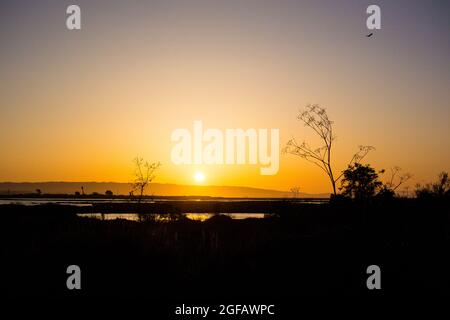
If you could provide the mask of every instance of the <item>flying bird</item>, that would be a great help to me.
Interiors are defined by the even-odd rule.
[[[366,37],[370,37],[374,34],[373,33],[369,33],[371,34],[366,35]]]

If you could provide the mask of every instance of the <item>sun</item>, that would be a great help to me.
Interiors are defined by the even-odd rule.
[[[198,171],[194,174],[194,178],[196,182],[203,182],[205,180],[205,176],[203,172]]]

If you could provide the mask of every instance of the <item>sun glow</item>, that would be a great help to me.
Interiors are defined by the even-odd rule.
[[[203,182],[205,180],[205,176],[203,172],[198,171],[198,173],[197,171],[194,175],[194,178],[196,182]]]

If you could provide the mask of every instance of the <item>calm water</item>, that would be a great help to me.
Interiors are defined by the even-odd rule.
[[[0,205],[12,204],[29,205],[53,204],[57,204],[79,206],[90,206],[96,203],[137,203],[134,201],[130,201],[126,199],[75,199],[53,198],[2,198],[0,201]],[[140,203],[150,203],[172,201],[202,201],[206,202],[211,201],[230,202],[251,201],[259,202],[262,201],[268,201],[268,199],[260,198],[262,199],[247,199],[244,198],[240,199],[154,199],[156,200],[148,199],[143,199]],[[328,199],[321,199],[290,199],[290,201],[308,204],[320,204],[328,201]],[[280,198],[279,200],[284,200]]]
[[[80,217],[95,218],[95,219],[108,220],[123,219],[133,221],[141,221],[146,215],[139,214],[135,213],[109,213],[105,214],[99,213],[79,213],[78,216]],[[268,214],[260,213],[224,213],[219,215],[229,216],[234,219],[259,218],[257,219],[265,218]],[[207,220],[217,214],[213,213],[187,213],[183,214],[190,220],[203,221]],[[169,215],[165,214],[154,214],[155,220],[158,221],[162,221],[169,220]],[[149,216],[152,214],[148,214]]]
[[[0,201],[0,205],[11,204],[17,204],[31,206],[46,204],[51,204],[68,205],[82,207],[89,207],[94,204],[107,203],[137,203],[124,199],[79,199],[57,198],[2,198]],[[105,220],[109,220],[122,219],[134,221],[140,221],[145,220],[145,215],[134,213],[109,213],[105,214],[99,213],[79,213],[78,216],[83,217],[87,217]],[[193,199],[188,200],[184,199],[154,199],[143,199],[141,203],[149,203],[171,201],[219,201],[228,202],[251,201],[268,201],[268,199],[201,199],[197,200]],[[221,215],[229,216],[233,219],[237,219],[256,218],[260,219],[269,216],[267,213],[221,213]],[[193,220],[204,221],[218,214],[216,213],[183,213],[187,218]],[[289,201],[316,204],[323,203],[325,199],[292,199]],[[160,221],[169,220],[170,215],[164,214],[154,214],[154,219]]]
[[[94,203],[100,203],[105,201],[102,199],[97,200],[95,199],[63,199],[53,198],[55,199],[49,198],[5,198],[0,200],[0,205],[15,204],[25,205],[27,206],[47,204],[59,204],[63,205],[84,206],[90,206]],[[107,201],[109,202],[115,202],[114,201]]]

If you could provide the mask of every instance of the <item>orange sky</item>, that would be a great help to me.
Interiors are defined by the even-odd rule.
[[[296,120],[297,110],[308,103],[317,103],[326,108],[335,125],[337,139],[334,156],[337,172],[342,169],[359,144],[372,145],[378,149],[367,157],[367,162],[380,169],[398,165],[415,176],[411,184],[433,180],[439,171],[450,169],[449,132],[450,107],[449,46],[448,34],[441,31],[447,20],[439,8],[413,3],[411,11],[403,10],[401,6],[387,5],[383,8],[383,28],[370,39],[365,37],[365,8],[352,3],[336,5],[331,2],[276,5],[275,1],[239,3],[233,1],[216,4],[196,0],[189,6],[176,1],[171,4],[137,4],[126,7],[115,1],[107,11],[100,6],[81,1],[83,28],[79,31],[66,31],[64,21],[64,6],[52,4],[35,9],[7,5],[2,12],[2,20],[9,28],[1,28],[0,149],[0,181],[131,181],[133,172],[132,159],[137,155],[149,160],[162,162],[156,182],[194,184],[194,172],[201,171],[206,176],[203,184],[252,186],[285,190],[297,185],[305,192],[330,192],[329,183],[318,168],[294,156],[280,155],[280,171],[275,176],[260,176],[258,165],[189,165],[175,166],[170,162],[171,132],[178,127],[192,129],[194,120],[201,120],[206,128],[279,128],[281,147],[292,136],[314,142],[315,136]],[[433,14],[434,21],[422,12]]]

